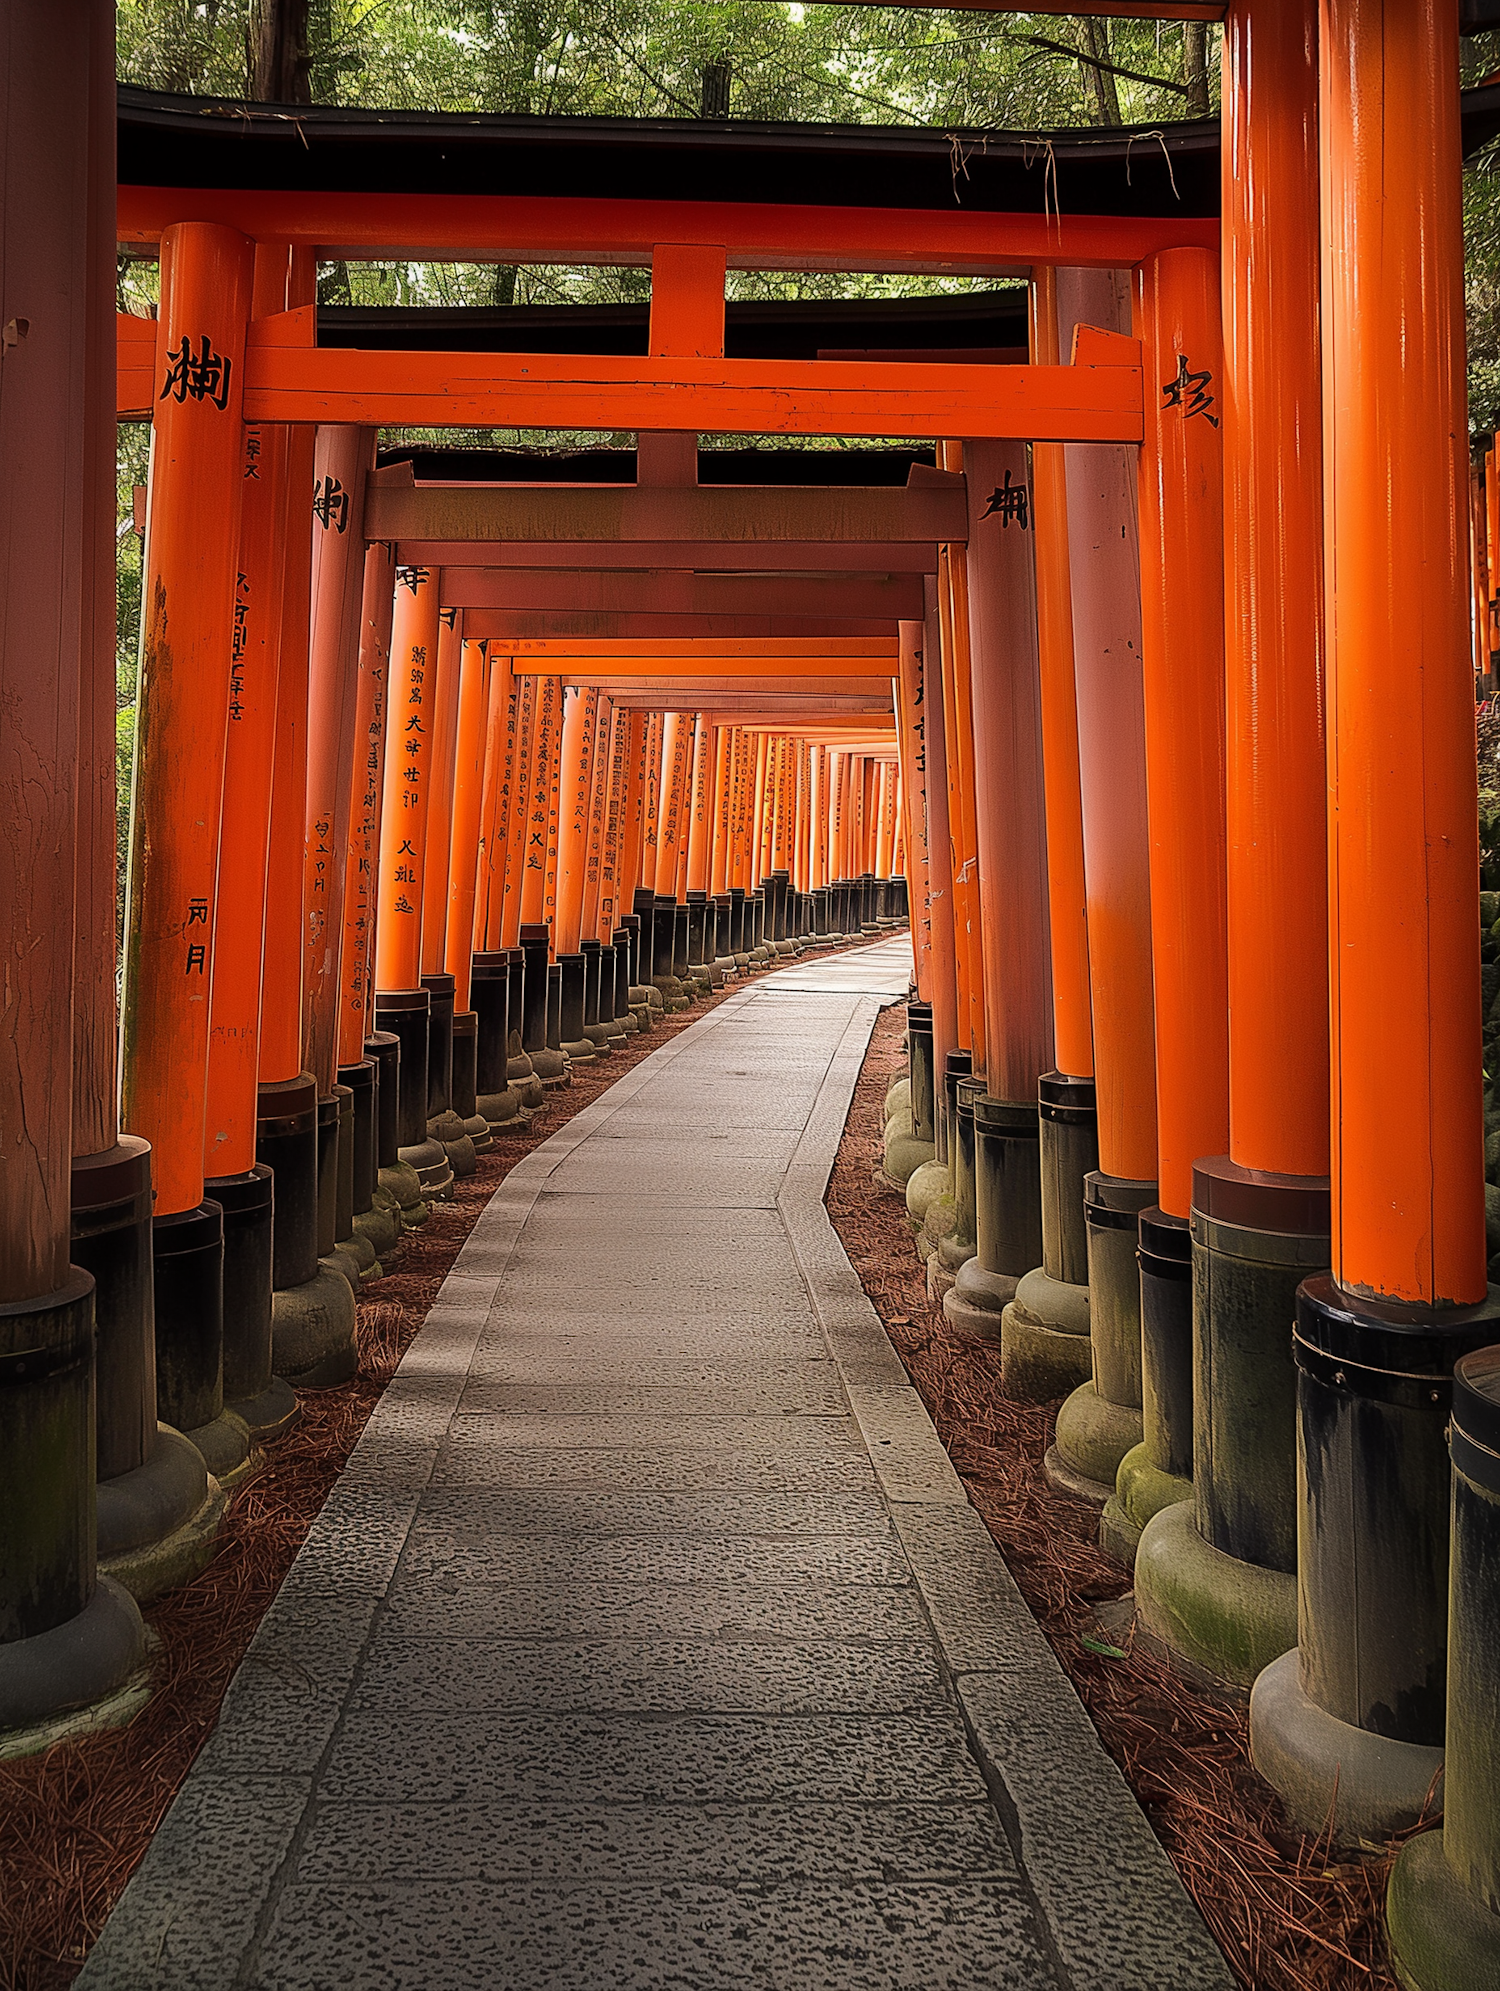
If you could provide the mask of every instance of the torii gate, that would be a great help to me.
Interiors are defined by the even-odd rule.
[[[117,328],[121,410],[152,409],[156,432],[147,562],[139,799],[153,838],[137,844],[126,980],[126,1120],[155,1144],[159,1257],[207,1263],[218,1247],[204,1194],[212,955],[226,961],[219,830],[237,553],[254,549],[250,642],[285,624],[295,678],[307,580],[260,465],[309,486],[313,424],[444,423],[963,437],[967,533],[934,537],[933,618],[896,618],[904,707],[935,620],[946,751],[947,803],[980,865],[970,939],[947,947],[968,985],[932,995],[981,1056],[993,1098],[1030,1110],[1043,1063],[1097,1086],[1101,1169],[1094,1228],[1121,1230],[1149,1197],[1179,1237],[1192,1211],[1270,1249],[1283,1289],[1246,1367],[1287,1386],[1283,1326],[1300,1269],[1263,1242],[1278,1236],[1333,1264],[1295,1302],[1308,1358],[1442,1379],[1457,1344],[1496,1332],[1486,1308],[1466,623],[1456,9],[1324,0],[1320,78],[1303,0],[1253,0],[1226,11],[1222,283],[1216,221],[709,202],[147,187],[121,195],[121,238],[162,244],[161,319]],[[4,404],[15,529],[5,672],[14,715],[12,904],[4,940],[20,971],[0,1108],[16,1192],[0,1212],[0,1283],[15,1360],[47,1357],[12,1401],[55,1400],[76,1461],[86,1456],[86,1286],[69,1271],[70,1160],[139,1203],[143,1152],[115,1123],[103,732],[90,742],[87,896],[99,910],[73,953],[75,689],[68,645],[86,530],[68,478],[92,474],[90,546],[102,547],[109,346],[99,269],[85,273],[83,245],[108,246],[104,166],[75,79],[107,107],[102,47],[82,2],[52,10],[12,111],[52,206],[6,278]],[[414,255],[650,263],[653,347],[647,358],[336,350],[315,345],[312,258],[396,248]],[[1030,270],[1037,318],[1029,367],[723,359],[723,277],[728,267],[993,271]],[[1202,1582],[1203,1550],[1266,1577],[1287,1576],[1288,1458],[1256,1457],[1251,1384],[1211,1397],[1200,1420],[1192,1499],[1153,1514],[1142,1537],[1138,1596]],[[140,1625],[115,1590],[94,1586],[83,1467],[55,1515],[26,1516],[0,1607],[0,1678],[48,1677],[35,1642],[80,1628],[72,1697],[103,1691],[135,1663]],[[1272,1772],[1318,1721],[1377,1724],[1345,1652],[1375,1668],[1377,1631],[1342,1624],[1334,1576],[1349,1541],[1307,1545],[1302,1676],[1262,1702],[1258,1747]],[[267,847],[296,887],[296,932],[269,921],[261,1034],[289,1064],[288,1124],[330,1097],[338,1046],[301,1028],[303,812],[271,801]],[[1058,1435],[1081,1478],[1141,1427],[1125,1337]],[[1019,535],[974,529],[1032,447],[1038,673],[1003,673],[1034,599],[1015,587]],[[1432,1626],[1441,1609],[1417,1555],[1370,1570],[1383,1620]],[[436,502],[375,485],[373,505],[427,507],[403,546],[486,550],[482,566],[512,564]],[[1380,1685],[1413,1749],[1432,1728],[1434,1688],[1398,1654]],[[692,542],[672,506],[701,519],[704,494],[648,492],[628,502],[658,523],[651,568]],[[563,542],[555,494],[534,496],[517,568]],[[314,672],[309,769],[341,714]],[[74,301],[44,339],[39,307],[9,301],[12,283]],[[225,1129],[235,1160],[253,1154],[253,1089]],[[357,570],[313,649],[360,613]],[[63,549],[72,592],[36,588]],[[1218,8],[1160,7],[1164,17],[1217,18]],[[753,569],[751,534],[724,567]],[[219,977],[248,1006],[251,977]]]

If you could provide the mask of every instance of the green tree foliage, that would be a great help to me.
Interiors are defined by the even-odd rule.
[[[1151,123],[1208,113],[1217,103],[1217,39],[1183,24],[799,3],[787,0],[403,0],[300,0],[306,19],[306,75],[311,102],[459,111],[681,118],[702,114],[705,70],[729,70],[731,115],[750,119],[909,124],[1020,130],[1110,122]],[[271,0],[123,0],[119,10],[120,75],[162,89],[228,96],[244,95]]]

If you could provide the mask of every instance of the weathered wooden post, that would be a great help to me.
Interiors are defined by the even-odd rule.
[[[0,1730],[29,1728],[114,1692],[143,1660],[144,1632],[135,1602],[95,1567],[94,1280],[69,1255],[74,1045],[75,778],[79,770],[80,686],[113,708],[112,556],[113,363],[113,12],[87,0],[66,0],[56,8],[17,10],[9,20],[0,61],[7,155],[29,165],[0,184],[6,250],[0,302],[8,339],[0,379],[4,587],[0,592],[0,836],[0,939],[7,991],[0,1013],[0,1144],[7,1192],[0,1204]],[[113,983],[101,984],[96,954],[89,1002],[91,1068],[112,1078]],[[105,1158],[113,1150],[112,1085],[96,1086],[88,1152]],[[139,1197],[139,1149],[130,1147],[100,1167],[116,1174],[122,1197]],[[139,1383],[134,1436],[144,1458],[156,1436],[154,1404],[140,1405]],[[96,853],[97,796],[77,852],[82,869]],[[97,947],[104,934],[97,904],[91,922]],[[136,1342],[137,1374],[148,1352]]]

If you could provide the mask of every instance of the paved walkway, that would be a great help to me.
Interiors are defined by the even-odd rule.
[[[78,1983],[87,1991],[471,1991],[995,1991],[1228,1991],[1226,1970],[973,1512],[827,1221],[821,1199],[875,1013],[907,986],[905,940],[767,976],[664,1046],[513,1169],[477,1226],[245,1657],[214,1731]]]

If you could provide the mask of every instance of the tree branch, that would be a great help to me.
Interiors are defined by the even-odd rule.
[[[1005,38],[1011,42],[1028,44],[1043,50],[1061,55],[1117,77],[1172,91],[1184,96],[1189,95],[1189,86],[1181,82],[1124,68],[1103,60],[1078,47],[1066,45],[1034,34],[1008,34]]]

